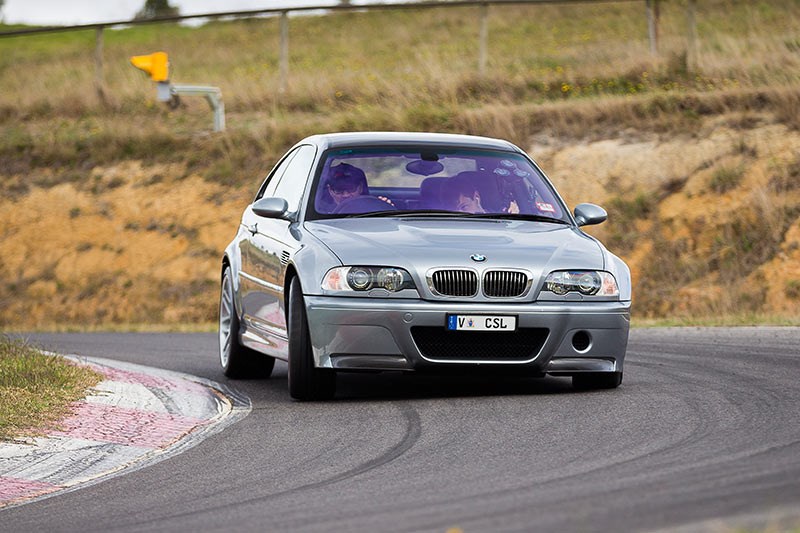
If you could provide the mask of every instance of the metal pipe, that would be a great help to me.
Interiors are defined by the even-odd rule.
[[[214,132],[220,132],[225,130],[225,114],[224,105],[220,88],[209,86],[181,85],[170,85],[170,93],[175,96],[204,96],[209,104],[214,114]]]

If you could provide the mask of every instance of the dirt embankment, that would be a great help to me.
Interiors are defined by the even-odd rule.
[[[800,133],[753,114],[708,118],[698,133],[666,137],[628,132],[609,134],[607,139],[577,143],[545,136],[533,140],[530,151],[549,174],[571,207],[584,200],[602,204],[609,212],[609,222],[589,230],[631,265],[635,284],[634,317],[747,315],[797,315],[800,303]],[[145,165],[138,161],[126,161],[112,167],[94,168],[85,179],[30,189],[0,201],[0,325],[4,328],[41,328],[70,325],[207,323],[216,320],[220,253],[235,232],[240,213],[258,184],[232,189],[187,173],[184,164]],[[7,184],[26,180],[22,174],[5,178]]]
[[[173,176],[183,176],[184,172],[175,165],[142,166],[139,162],[129,161],[110,168],[95,168],[84,182],[60,184],[49,188],[34,188],[22,197],[0,202],[0,224],[3,236],[0,246],[0,325],[43,328],[53,324],[92,325],[107,323],[165,323],[208,322],[215,319],[219,265],[224,244],[233,237],[241,210],[248,200],[251,191],[232,190],[192,176],[177,180]]]
[[[662,139],[629,133],[607,140],[570,146],[541,144],[531,148],[571,206],[584,201],[597,202],[608,209],[609,222],[589,230],[631,265],[635,288],[634,310],[639,317],[707,317],[756,314],[793,316],[800,312],[800,133],[781,124],[770,123],[768,115],[729,115],[708,119],[699,133]]]

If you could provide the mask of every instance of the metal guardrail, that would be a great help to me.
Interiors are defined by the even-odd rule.
[[[0,38],[37,34],[69,31],[92,30],[124,26],[159,23],[177,22],[194,19],[249,18],[263,16],[287,14],[293,12],[324,11],[336,12],[343,11],[393,10],[460,7],[500,5],[549,4],[590,4],[653,1],[651,0],[440,0],[428,1],[416,2],[363,4],[345,4],[289,7],[183,15],[165,16],[146,19],[138,19],[67,26],[52,26],[28,28],[0,32]]]

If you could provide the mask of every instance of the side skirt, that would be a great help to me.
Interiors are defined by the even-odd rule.
[[[257,332],[251,325],[243,326],[240,340],[242,345],[267,355],[284,361],[288,361],[288,338],[283,337],[273,334],[268,337]]]

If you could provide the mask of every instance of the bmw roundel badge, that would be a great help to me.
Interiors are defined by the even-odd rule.
[[[476,253],[471,255],[471,259],[476,262],[482,262],[486,260],[486,256],[479,254]]]

